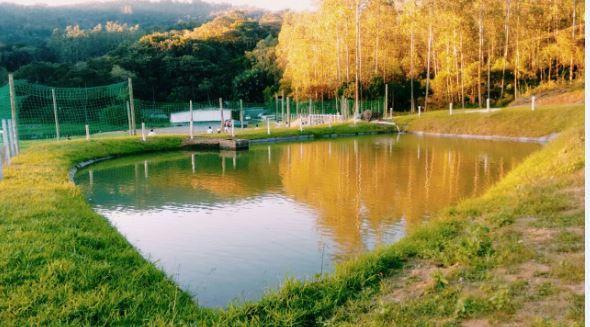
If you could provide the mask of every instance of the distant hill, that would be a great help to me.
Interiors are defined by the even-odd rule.
[[[213,4],[195,0],[190,3],[171,0],[164,0],[157,2],[142,0],[122,0],[124,1],[93,2],[82,5],[72,5],[52,7],[40,5],[29,6],[7,3],[0,3],[0,44],[36,45],[51,37],[53,30],[57,28],[63,29],[70,25],[78,25],[82,28],[91,28],[99,24],[104,24],[109,21],[132,25],[140,25],[142,29],[148,31],[197,26],[208,20],[217,12],[228,10],[231,6],[223,4]]]

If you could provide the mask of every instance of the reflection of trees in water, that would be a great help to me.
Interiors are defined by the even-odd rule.
[[[410,229],[422,221],[425,216],[465,197],[480,193],[516,164],[522,157],[501,143],[426,138],[406,137],[402,143],[396,143],[394,138],[385,137],[376,139],[344,140],[287,145],[280,162],[280,172],[285,192],[299,201],[308,204],[319,212],[318,222],[321,229],[331,235],[339,246],[342,253],[352,253],[364,250],[367,245],[367,234],[373,235],[378,243],[382,240],[384,233],[402,219],[406,220]],[[502,157],[516,155],[507,165]],[[524,154],[530,152],[525,145]]]
[[[277,165],[268,161],[267,151],[252,151],[247,153],[214,152],[193,154],[181,153],[164,161],[152,160],[136,160],[112,167],[112,165],[97,165],[88,170],[88,175],[78,177],[83,187],[94,203],[99,203],[102,207],[131,206],[137,209],[154,208],[171,202],[193,204],[197,202],[214,204],[223,201],[232,201],[280,190],[280,181]],[[88,177],[91,170],[95,185],[90,188]]]
[[[380,243],[395,224],[404,219],[408,228],[413,228],[431,213],[463,198],[479,194],[538,146],[497,142],[404,136],[400,142],[390,137],[347,139],[290,144],[255,146],[248,152],[180,153],[176,155],[152,156],[134,160],[106,162],[92,167],[93,187],[89,187],[89,174],[80,178],[87,181],[84,185],[94,202],[106,207],[132,206],[136,209],[157,208],[168,203],[214,205],[270,193],[282,193],[314,209],[318,213],[317,225],[321,232],[330,236],[339,247],[337,255],[346,255],[367,249],[369,238]]]

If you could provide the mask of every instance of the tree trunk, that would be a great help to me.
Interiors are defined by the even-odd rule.
[[[411,30],[410,51],[410,68],[411,86],[410,84],[411,92],[411,113],[414,113],[415,109],[414,90],[414,31],[412,26]]]
[[[463,55],[463,40],[462,33],[460,33],[460,69],[461,89],[461,102],[463,110],[465,107],[465,102],[464,83],[464,74],[463,72],[464,68],[463,64],[464,60]]]
[[[506,0],[506,17],[504,25],[505,39],[505,43],[503,59],[502,77],[501,82],[501,87],[500,98],[501,100],[504,94],[505,82],[505,75],[506,65],[508,53],[509,31],[510,9],[510,1],[512,0]]]
[[[482,83],[481,78],[482,67],[483,55],[483,9],[481,0],[480,1],[480,5],[479,28],[479,46],[478,69],[478,102],[480,109],[482,106],[482,92],[481,87]]]
[[[432,25],[429,25],[429,30],[428,28],[429,33],[428,37],[427,54],[427,69],[426,84],[426,88],[424,104],[424,111],[428,110],[427,109],[428,99],[429,90],[430,74],[431,50],[432,44]]]
[[[576,11],[576,0],[573,0],[573,4],[572,25],[572,51],[570,59],[570,67],[569,78],[570,84],[573,80],[574,62],[575,40],[575,31]]]

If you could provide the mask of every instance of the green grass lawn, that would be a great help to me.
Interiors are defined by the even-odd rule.
[[[575,122],[584,121],[584,105],[563,106],[548,106],[538,107],[535,111],[531,111],[529,107],[511,107],[489,112],[484,111],[478,112],[471,112],[467,110],[454,110],[452,117],[448,111],[434,111],[423,114],[418,118],[418,114],[395,117],[394,120],[402,129],[410,131],[423,131],[437,133],[460,134],[492,135],[497,136],[530,137],[541,137],[562,131]]]
[[[576,206],[566,192],[580,183],[579,172],[584,167],[583,128],[578,124],[583,121],[583,109],[563,107],[531,113],[546,122],[569,112],[582,119],[568,119],[547,129],[553,132],[566,130],[558,139],[528,159],[496,186],[480,198],[469,200],[443,211],[428,224],[398,243],[369,253],[337,267],[334,273],[309,281],[287,280],[281,289],[268,294],[256,302],[232,306],[226,310],[212,310],[199,307],[166,276],[147,261],[102,217],[92,210],[76,186],[67,178],[69,169],[76,163],[106,156],[179,149],[183,136],[159,136],[142,143],[138,137],[123,137],[36,143],[30,144],[5,172],[5,179],[0,184],[0,290],[0,321],[7,325],[62,324],[120,325],[155,324],[305,326],[327,324],[345,324],[387,325],[393,322],[455,323],[472,319],[517,319],[530,303],[545,303],[570,287],[580,282],[580,246],[579,229],[583,227],[583,209]],[[450,118],[436,112],[422,115],[442,130],[457,130],[456,126],[466,126],[462,133],[477,131],[476,124],[482,124],[480,114],[454,115]],[[305,129],[315,135],[391,132],[392,128],[362,123],[355,127],[350,124]],[[509,272],[536,259],[547,267],[540,271],[548,276],[542,283],[523,284],[508,277]],[[561,247],[555,249],[561,257],[523,236],[531,228],[553,229]],[[562,302],[563,321],[579,321],[584,295],[574,294]],[[488,121],[482,131],[490,133],[508,129],[492,127],[513,115],[502,111]],[[509,136],[535,136],[534,131],[518,120],[520,128],[510,129]],[[412,117],[398,118],[411,130],[426,130]],[[244,132],[240,137],[253,139],[266,137],[266,130]],[[272,136],[301,135],[298,129],[289,129]],[[425,266],[424,283],[411,276]],[[416,297],[404,296],[417,289],[413,283],[425,284]],[[571,260],[559,260],[565,255],[571,255]],[[497,276],[506,276],[506,280],[496,281]],[[399,280],[409,282],[400,286]]]

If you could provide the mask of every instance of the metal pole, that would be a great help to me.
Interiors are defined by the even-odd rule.
[[[135,118],[136,120],[134,101],[133,89],[132,80],[133,79],[129,78],[128,79],[129,99],[130,107],[132,132],[132,135],[136,135],[136,123]]]
[[[57,103],[56,98],[55,89],[52,89],[52,93],[53,107],[55,124],[56,134],[56,139],[59,140],[60,138],[60,130],[58,116],[57,107]]]
[[[285,115],[284,108],[285,103],[284,90],[282,91],[281,100],[281,122],[283,123],[285,120],[284,113]]]
[[[9,126],[11,134],[11,138],[13,149],[13,156],[19,154],[18,139],[16,133],[16,124],[14,120],[10,120],[9,122]]]
[[[145,124],[143,121],[141,124],[141,135],[142,141],[144,141],[145,143],[146,139],[145,128]]]
[[[388,84],[385,84],[385,92],[384,99],[383,114],[384,119],[386,115],[388,110]]]
[[[5,150],[5,154],[7,161],[9,160],[11,156],[10,137],[10,133],[8,127],[8,125],[6,119],[2,119],[1,124],[2,122],[3,140]]]
[[[486,109],[489,113],[490,109],[490,100],[488,97],[486,100]]]
[[[312,109],[312,100],[313,99],[309,98],[308,111],[309,109],[308,120],[308,125],[311,126],[311,122],[313,121],[311,121]]]
[[[303,125],[303,120],[301,115],[299,115],[299,122],[300,132],[303,132],[303,127],[302,123]]]
[[[126,104],[128,120],[128,134],[131,135],[132,135],[132,129],[131,114],[129,101],[127,101]]]
[[[278,121],[278,96],[279,95],[275,94],[275,121]]]
[[[449,103],[449,115],[452,115],[453,113],[453,103],[451,103],[453,102]]]
[[[244,100],[240,99],[240,125],[241,129],[244,129],[244,116],[243,105],[243,101]]]
[[[420,118],[421,114],[421,106],[418,106],[418,115]]]
[[[270,135],[271,134],[270,129],[270,119],[267,118],[266,121],[267,119],[267,135]]]
[[[224,118],[223,105],[223,101],[221,97],[220,96],[219,101],[220,115],[221,122],[220,124],[222,132],[224,128]]]
[[[193,104],[192,100],[190,100],[189,105],[189,116],[190,114],[189,123],[189,136],[192,141],[194,137],[193,116]]]
[[[531,98],[531,110],[534,111],[535,111],[535,102],[536,98],[537,97],[533,96]]]
[[[87,141],[91,140],[90,139],[90,135],[89,126],[87,123],[85,126],[86,138]]]
[[[12,135],[14,138],[12,143],[14,144],[14,150],[15,150],[14,154],[17,155],[19,151],[18,124],[17,110],[16,105],[16,96],[15,91],[13,74],[8,74],[9,81],[9,85],[10,101],[12,121]]]
[[[231,136],[234,137],[235,137],[235,134],[234,121],[235,120],[231,119]]]
[[[290,99],[291,98],[287,97],[287,127],[290,127],[291,118],[290,107]]]
[[[10,156],[13,157],[16,155],[14,147],[13,134],[12,120],[10,119],[8,120],[7,121],[7,136],[9,148]]]

